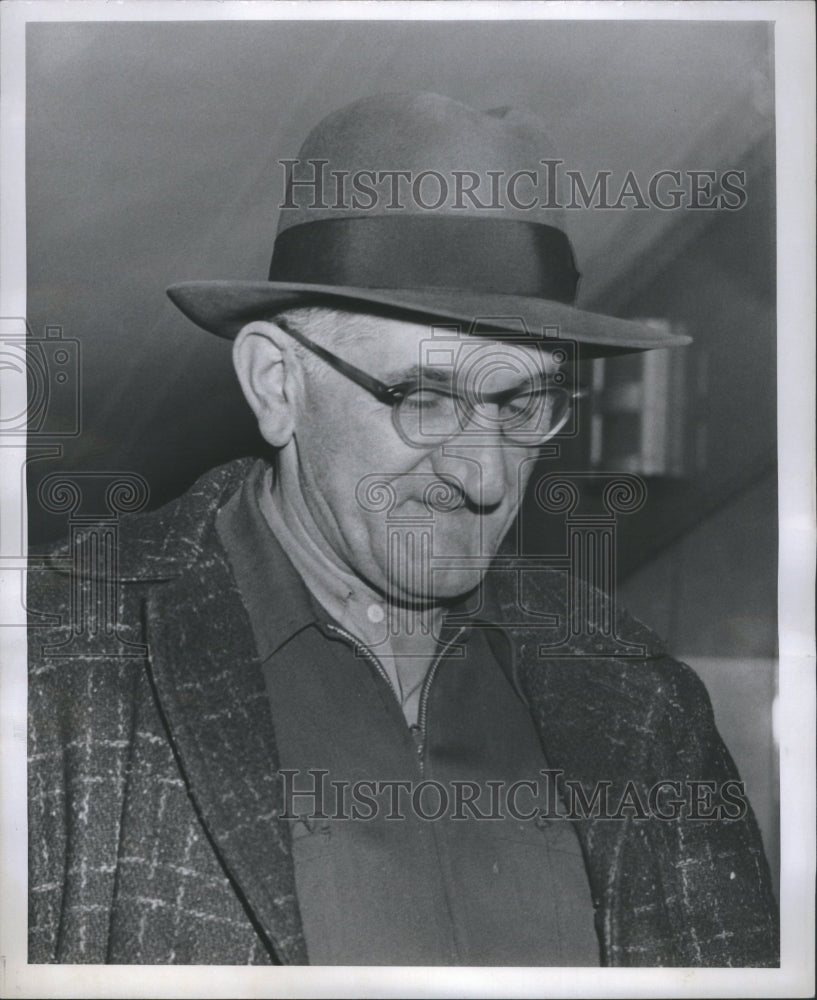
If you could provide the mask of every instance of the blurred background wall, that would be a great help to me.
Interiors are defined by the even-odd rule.
[[[687,350],[686,369],[699,383],[689,386],[683,400],[698,431],[685,477],[647,481],[651,486],[646,507],[622,531],[619,596],[626,606],[666,638],[674,653],[694,667],[709,689],[719,726],[739,766],[762,828],[770,861],[777,876],[779,856],[776,741],[769,709],[777,694],[777,521],[774,197],[773,144],[766,136],[748,153],[749,199],[744,212],[714,215],[697,235],[636,292],[627,308],[634,314],[665,317],[684,327],[696,340]]]
[[[206,468],[259,447],[256,433],[230,372],[228,345],[190,325],[166,300],[164,287],[185,279],[266,277],[283,177],[277,159],[295,156],[308,129],[334,108],[374,92],[431,89],[479,107],[524,106],[543,116],[566,166],[590,177],[605,169],[621,180],[630,169],[644,185],[657,170],[745,170],[747,202],[739,211],[583,210],[568,212],[585,307],[668,322],[696,339],[683,359],[683,391],[674,400],[684,438],[683,460],[665,475],[645,475],[649,500],[639,512],[620,520],[618,542],[619,597],[698,670],[711,692],[719,725],[747,783],[773,865],[777,868],[777,764],[771,712],[776,683],[776,484],[774,166],[772,38],[764,23],[533,22],[508,23],[313,22],[29,24],[27,43],[27,133],[28,321],[35,338],[50,333],[79,344],[77,395],[82,408],[77,436],[60,438],[61,452],[29,461],[29,536],[34,543],[63,535],[66,521],[41,509],[35,489],[51,471],[133,471],[149,482],[153,507],[180,493]],[[585,469],[594,457],[590,420],[555,462],[562,469]],[[528,500],[523,515],[527,547],[542,552],[560,541]],[[67,428],[72,419],[70,393],[54,402]],[[625,372],[628,362],[609,360],[604,374],[609,383]]]

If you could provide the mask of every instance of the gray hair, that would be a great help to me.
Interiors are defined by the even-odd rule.
[[[285,310],[271,317],[271,322],[284,324],[324,347],[334,349],[340,341],[348,342],[363,331],[370,329],[378,321],[376,316],[325,306],[302,306]],[[318,357],[298,343],[293,340],[293,350],[306,370],[311,374],[319,375],[327,370],[327,366]]]

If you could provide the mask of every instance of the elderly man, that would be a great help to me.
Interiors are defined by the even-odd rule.
[[[506,110],[482,113],[434,94],[376,97],[342,109],[317,126],[290,168],[269,282],[192,282],[169,289],[174,303],[206,330],[232,339],[235,370],[271,454],[215,469],[166,509],[124,520],[115,575],[118,625],[134,656],[56,656],[69,630],[68,595],[92,584],[81,573],[65,576],[66,549],[52,552],[53,568],[31,573],[29,604],[62,620],[31,644],[30,957],[32,962],[590,965],[768,965],[777,963],[776,916],[759,834],[700,681],[637,622],[616,611],[615,643],[594,618],[612,612],[599,593],[588,607],[571,601],[575,580],[497,553],[514,520],[537,456],[570,422],[577,392],[566,364],[575,343],[583,356],[682,345],[684,339],[574,308],[577,272],[558,209],[519,185],[554,157],[534,116]]]

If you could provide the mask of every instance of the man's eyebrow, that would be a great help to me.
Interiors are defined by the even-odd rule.
[[[381,377],[382,381],[389,385],[420,384],[435,383],[444,386],[450,386],[453,382],[451,369],[427,365],[418,365],[414,364],[400,369],[394,370]],[[528,375],[520,374],[519,379],[507,387],[506,391],[512,391],[516,389],[535,389],[547,386],[550,378],[545,371]]]
[[[425,365],[414,364],[401,369],[391,371],[381,378],[388,384],[398,385],[402,384],[434,382],[445,385],[450,385],[452,381],[452,374],[449,369]]]

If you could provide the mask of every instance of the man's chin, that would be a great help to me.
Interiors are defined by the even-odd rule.
[[[459,569],[433,570],[430,586],[419,589],[404,587],[391,588],[392,598],[395,602],[419,608],[449,604],[462,598],[479,586],[485,574],[485,570],[479,568]]]

